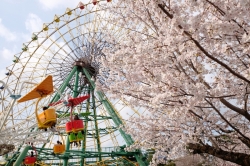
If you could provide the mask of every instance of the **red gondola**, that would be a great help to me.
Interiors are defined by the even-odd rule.
[[[84,128],[83,121],[81,120],[73,120],[73,131],[76,132],[84,130]]]
[[[34,149],[34,150],[36,154],[35,157],[33,151],[31,151],[31,155],[30,156],[26,156],[24,160],[24,164],[28,166],[33,166],[35,163],[37,159],[37,152],[34,146],[31,144],[33,149]]]
[[[93,4],[96,5],[97,4],[97,0],[93,0]]]
[[[27,156],[26,158],[25,156],[24,164],[27,165],[33,165],[36,161],[36,157]]]
[[[84,9],[84,4],[81,2],[79,2],[79,5],[78,5],[80,9]]]
[[[82,120],[74,120],[70,122],[67,122],[66,125],[66,133],[75,132],[73,133],[84,130],[84,125]]]
[[[68,101],[67,106],[71,107],[70,116],[70,122],[67,122],[65,128],[67,133],[69,134],[70,142],[74,142],[79,141],[84,139],[82,135],[82,134],[84,130],[84,125],[82,120],[76,115],[73,120],[72,116],[72,112],[74,107],[90,97],[91,96],[87,95],[85,96],[78,97],[76,98],[72,98],[68,99]]]
[[[68,133],[72,132],[73,128],[73,126],[72,122],[67,122],[65,127],[66,131],[66,133]]]

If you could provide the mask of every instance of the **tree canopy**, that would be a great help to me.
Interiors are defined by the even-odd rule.
[[[105,84],[99,87],[112,93],[117,96],[126,98],[132,104],[143,107],[149,110],[148,114],[132,119],[126,123],[125,130],[135,138],[135,144],[127,149],[140,148],[154,148],[156,152],[154,157],[157,163],[164,163],[166,159],[174,159],[190,152],[196,154],[208,154],[218,158],[218,163],[226,161],[241,165],[250,165],[250,116],[249,112],[250,74],[249,66],[250,60],[250,38],[249,33],[250,13],[250,2],[246,0],[233,0],[227,1],[205,0],[121,0],[110,12],[114,13],[114,19],[120,19],[118,26],[127,28],[129,35],[121,41],[114,45],[114,52],[107,49],[103,53],[110,55],[103,62],[110,72]]]

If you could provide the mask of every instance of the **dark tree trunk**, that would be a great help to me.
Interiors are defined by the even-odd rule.
[[[193,151],[194,154],[199,154],[206,153],[222,159],[228,161],[244,166],[250,166],[250,155],[242,153],[232,152],[225,151],[221,149],[215,148],[211,146],[207,145],[203,145],[196,143],[197,144],[191,143],[188,144],[188,149],[194,150]]]

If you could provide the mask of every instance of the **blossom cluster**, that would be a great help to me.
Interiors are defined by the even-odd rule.
[[[131,118],[124,129],[133,136],[135,143],[128,150],[140,148],[148,149],[152,148],[156,150],[154,158],[157,164],[163,162],[162,155],[169,159],[175,159],[191,152],[198,153],[197,149],[188,145],[194,144],[203,146],[207,145],[226,152],[249,154],[250,131],[249,126],[250,116],[248,111],[249,107],[248,100],[250,77],[250,46],[249,28],[250,17],[249,13],[250,5],[249,1],[237,0],[224,1],[210,0],[122,0],[109,10],[113,14],[121,33],[127,33],[121,38],[114,39],[111,34],[107,39],[111,43],[115,43],[113,48],[103,50],[107,57],[102,60],[103,68],[109,68],[109,75],[105,81],[99,88],[111,93],[116,97],[122,97],[128,100],[131,104],[149,109],[149,113],[136,118]],[[215,153],[203,152],[224,160],[217,159],[221,164],[225,160],[237,163],[232,159],[228,159]]]

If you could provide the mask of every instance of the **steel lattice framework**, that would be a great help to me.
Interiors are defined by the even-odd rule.
[[[124,99],[109,100],[109,95],[100,91],[96,91],[95,84],[97,81],[102,84],[109,75],[109,70],[103,68],[101,59],[109,57],[103,53],[103,49],[107,49],[111,51],[116,51],[113,46],[117,43],[125,39],[129,28],[118,26],[115,21],[112,15],[108,12],[114,2],[101,0],[96,4],[91,3],[83,4],[72,10],[68,8],[64,14],[60,16],[55,15],[54,19],[51,23],[45,24],[40,32],[33,33],[31,41],[23,44],[22,51],[14,56],[13,64],[7,68],[6,78],[1,82],[0,93],[0,127],[1,145],[15,146],[15,149],[8,149],[12,152],[4,156],[7,162],[6,165],[20,165],[25,157],[30,154],[32,147],[26,143],[31,143],[35,146],[38,153],[36,165],[41,165],[147,165],[140,151],[128,152],[124,151],[125,145],[132,145],[134,140],[119,127],[125,123],[127,119],[133,116],[138,116],[146,110],[135,109],[126,103]],[[57,120],[56,128],[48,131],[38,130],[34,112],[35,108],[35,101],[31,100],[17,105],[16,100],[31,90],[33,86],[42,80],[48,75],[52,75],[55,89],[54,94],[42,99],[38,107],[41,111],[43,107],[60,100],[67,94],[75,97],[90,94],[90,98],[74,109],[74,113],[77,113],[84,122],[85,127],[84,132],[84,141],[82,141],[81,146],[76,147],[69,143],[68,135],[65,132],[65,124],[69,119],[69,108],[65,106],[58,107],[56,111],[58,119]],[[62,135],[66,143],[66,152],[56,156],[53,152],[54,143],[60,138],[58,134]]]

